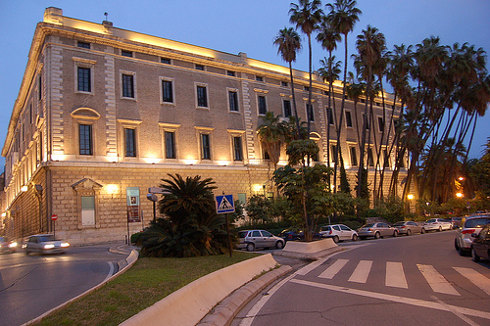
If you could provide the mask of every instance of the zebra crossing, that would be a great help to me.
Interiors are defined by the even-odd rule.
[[[432,292],[457,296],[461,295],[456,289],[434,266],[425,264],[416,264],[417,269],[430,287]],[[409,287],[402,262],[387,261],[385,264],[385,286],[395,288],[408,289]],[[490,296],[490,278],[471,268],[461,267],[452,267],[457,273],[465,278],[475,285],[488,295]],[[348,282],[363,284],[367,283],[370,274],[372,270],[373,264],[373,260],[360,260],[357,264],[354,270],[348,279]],[[333,280],[341,272],[350,261],[349,259],[337,259],[318,275],[319,278]]]

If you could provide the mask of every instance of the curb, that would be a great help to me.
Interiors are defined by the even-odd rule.
[[[137,250],[132,249],[127,258],[119,261],[117,264],[119,266],[120,262],[125,262],[126,266],[120,270],[97,285],[87,290],[81,294],[75,297],[56,307],[55,307],[39,316],[21,325],[26,326],[34,324],[40,322],[44,318],[53,313],[61,309],[75,301],[84,297],[94,291],[98,289],[123,273],[133,265],[137,260],[139,255]]]
[[[285,257],[292,258],[309,261],[314,261],[319,259],[344,250],[344,248],[342,247],[336,247],[332,248],[315,253],[311,254],[298,253],[292,252],[278,252],[273,253],[273,256],[281,256]]]
[[[291,272],[294,269],[289,265],[284,265],[275,269],[244,285],[223,300],[208,314],[196,325],[203,326],[217,326],[230,325],[234,318],[245,305],[246,305],[263,290],[272,283],[278,279]]]

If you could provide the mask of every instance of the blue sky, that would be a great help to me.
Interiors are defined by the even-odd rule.
[[[3,148],[11,112],[16,99],[27,61],[27,56],[36,24],[42,20],[44,9],[51,6],[62,8],[65,16],[101,23],[104,18],[104,12],[108,12],[108,19],[117,27],[145,33],[235,54],[243,51],[252,58],[283,65],[272,42],[279,29],[289,25],[288,11],[291,1],[277,0],[186,0],[137,0],[50,0],[0,0],[0,43],[2,47],[0,54],[0,146]],[[363,12],[353,32],[349,36],[349,55],[355,52],[355,37],[369,25],[376,27],[385,35],[389,51],[396,44],[415,44],[432,35],[441,37],[441,44],[449,45],[467,42],[490,52],[490,0],[358,0],[358,6]],[[480,157],[486,140],[490,135],[490,112],[478,122],[470,157]],[[306,41],[305,47],[298,57],[295,68],[307,71],[308,65]],[[318,61],[327,55],[317,43],[313,45],[313,63],[314,69],[319,67]],[[343,58],[344,46],[340,44],[336,54],[338,58]],[[3,168],[4,160],[2,156],[0,163]]]

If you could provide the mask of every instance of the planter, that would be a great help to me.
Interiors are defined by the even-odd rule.
[[[332,239],[328,238],[322,240],[310,242],[306,242],[288,241],[282,251],[273,253],[276,255],[309,260],[315,260],[332,253],[343,249],[336,245]]]

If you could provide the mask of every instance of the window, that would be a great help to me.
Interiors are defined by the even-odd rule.
[[[121,55],[127,57],[133,57],[133,53],[132,51],[122,50],[121,51]]]
[[[378,127],[380,132],[382,132],[384,129],[384,119],[382,117],[378,117]]]
[[[364,125],[366,130],[369,130],[370,129],[369,122],[365,114],[363,114],[363,125]]]
[[[374,164],[373,153],[372,148],[368,148],[367,151],[368,166],[374,166]]]
[[[291,108],[291,104],[290,100],[283,100],[283,113],[285,118],[287,118],[291,116],[292,114]]]
[[[325,93],[323,94],[328,96],[330,94],[329,91],[325,90],[324,92]]]
[[[171,62],[171,59],[163,57],[161,57],[161,63],[165,64],[169,64],[170,66]]]
[[[124,129],[125,145],[125,157],[136,157],[136,134],[135,129],[126,128]]]
[[[174,159],[176,158],[175,145],[175,134],[176,133],[172,132],[165,131],[164,135],[165,139],[165,154],[167,159]]]
[[[256,81],[263,82],[264,81],[262,76],[256,76]]]
[[[351,147],[350,149],[351,161],[351,166],[356,166],[358,165],[356,148],[355,147]]]
[[[77,67],[77,91],[82,92],[91,92],[91,69],[86,67]]]
[[[200,70],[204,71],[205,70],[204,65],[199,64],[195,64],[195,68],[196,70]]]
[[[81,41],[78,41],[77,44],[77,46],[81,48],[90,49],[90,43]]]
[[[401,168],[405,168],[405,158],[403,157],[399,158],[397,159],[399,159],[399,163]]]
[[[95,224],[95,197],[93,196],[81,196],[81,214],[82,226],[94,226]]]
[[[172,81],[168,80],[163,80],[162,78],[162,101],[166,103],[172,103],[174,102],[173,97],[173,85]]]
[[[310,89],[310,87],[308,86],[304,86],[304,90],[307,91],[311,90]]]
[[[33,121],[32,108],[32,102],[29,107],[29,121],[31,125]]]
[[[134,98],[134,77],[133,75],[123,74],[122,77],[122,96],[128,98]]]
[[[314,110],[312,105],[310,104],[306,104],[306,108],[309,120],[309,121],[313,121],[315,120],[314,117]]]
[[[41,100],[42,98],[42,76],[39,76],[38,87],[38,99]]]
[[[387,149],[385,149],[383,150],[384,162],[384,167],[389,167],[390,165],[390,157],[389,157]]]
[[[236,75],[237,74],[233,71],[229,71],[228,69],[227,74],[228,76],[232,76],[235,77]]]
[[[207,92],[207,87],[205,86],[199,86],[199,85],[196,87],[197,91],[197,106],[200,107],[208,107]]]
[[[281,81],[281,86],[284,87],[288,87],[288,82],[284,81]]]
[[[228,92],[229,106],[229,110],[233,112],[239,112],[238,99],[237,91],[233,91],[231,90],[229,91]]]
[[[265,115],[267,111],[266,99],[265,96],[259,95],[258,98],[258,110],[259,115]]]
[[[82,155],[93,155],[92,144],[92,125],[79,124],[79,154]]]
[[[208,134],[201,134],[201,159],[206,160],[210,160],[211,158],[210,138],[210,135]]]
[[[346,126],[348,127],[352,127],[352,121],[351,112],[349,111],[345,111]]]
[[[335,145],[331,145],[331,161],[334,162],[335,162],[335,158],[337,154],[337,146]]]
[[[237,137],[233,137],[233,151],[234,161],[243,161],[242,141],[242,138],[239,136],[235,136]]]
[[[328,122],[330,125],[334,125],[333,111],[332,108],[326,108],[327,112],[327,116]]]

